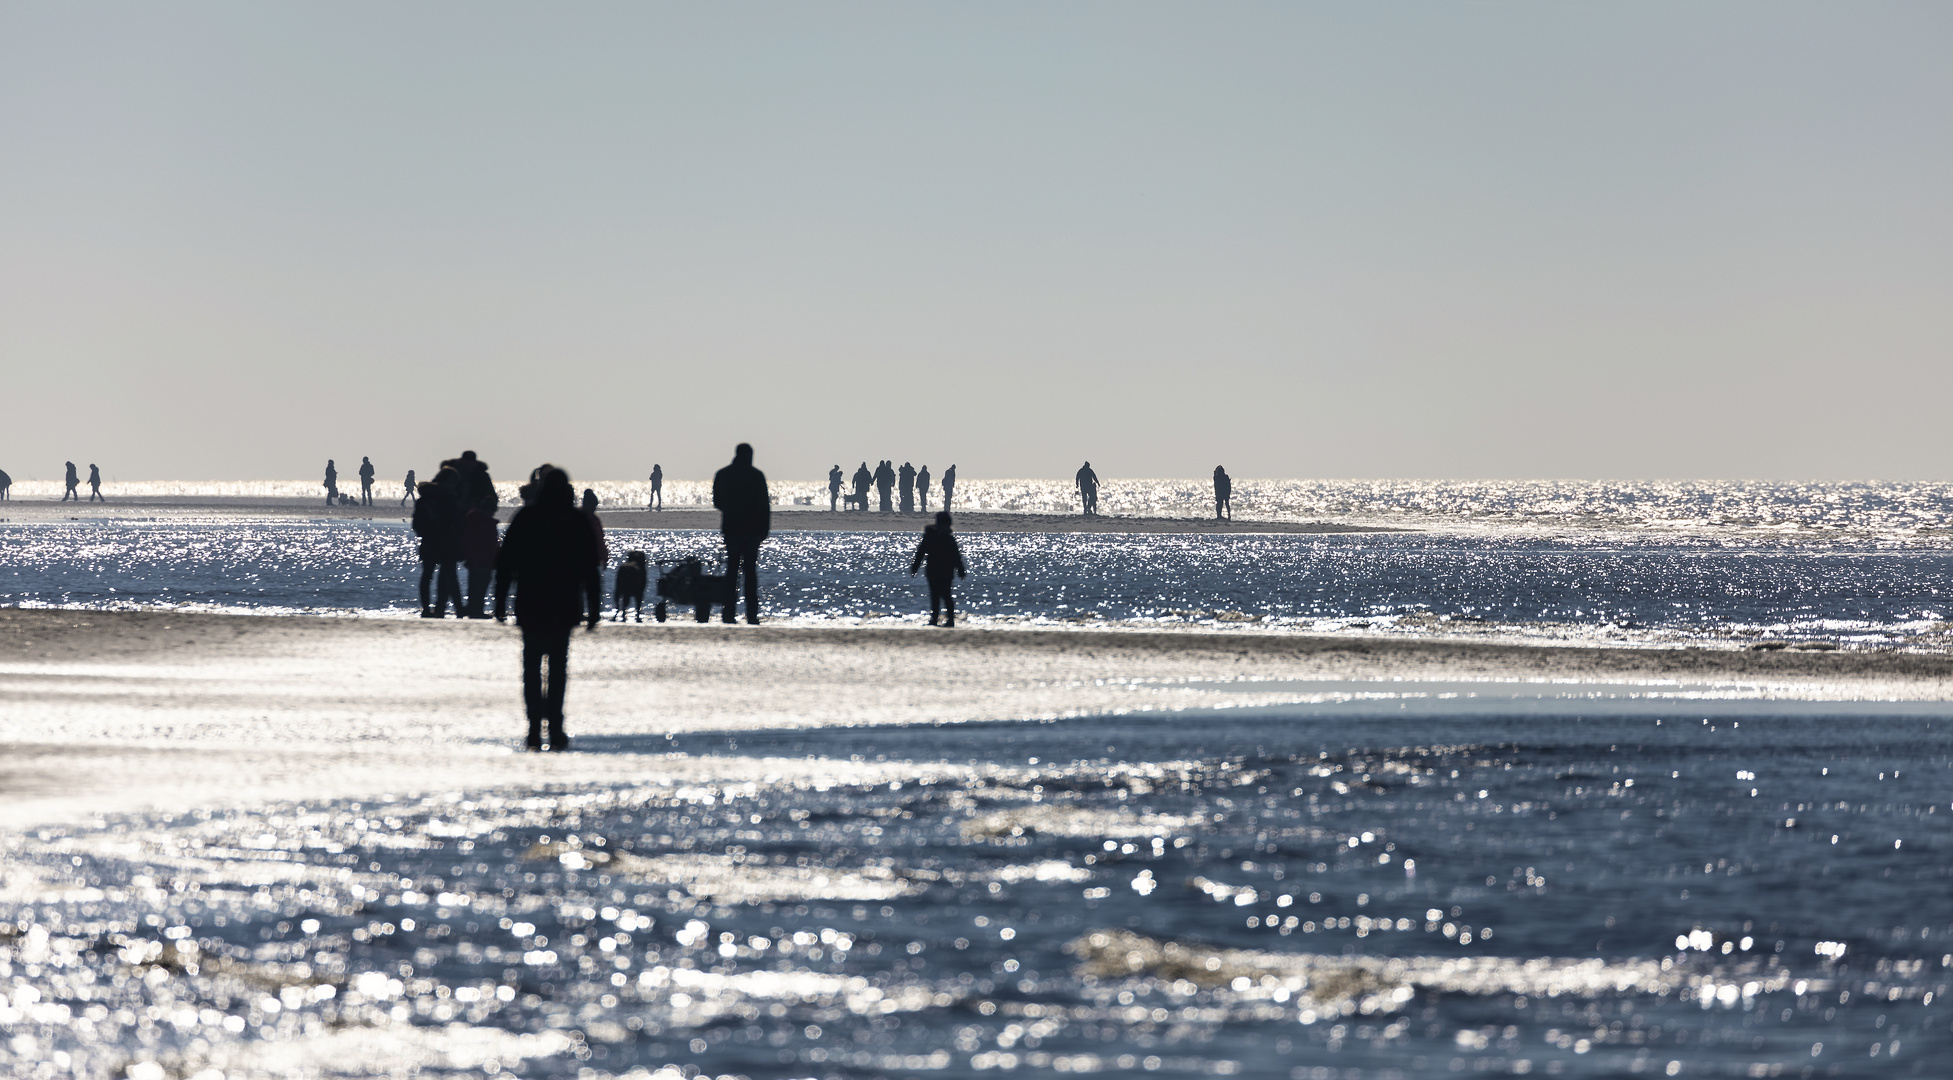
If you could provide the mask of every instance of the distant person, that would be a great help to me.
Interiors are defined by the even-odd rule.
[[[1088,516],[1095,515],[1097,510],[1097,498],[1100,481],[1087,460],[1076,474],[1077,489],[1081,496],[1084,514]]]
[[[649,477],[650,493],[647,502],[647,509],[653,508],[661,510],[663,506],[662,491],[662,485],[663,475],[661,465],[656,462]]]
[[[830,496],[830,511],[834,512],[838,509],[840,493],[844,480],[844,475],[840,466],[836,464],[831,467],[828,477],[828,488]]]
[[[467,570],[467,601],[465,610],[456,613],[470,619],[487,619],[486,602],[488,589],[495,570],[500,545],[494,500],[484,498],[468,508],[462,519],[460,533],[460,557]]]
[[[647,558],[644,551],[628,551],[616,572],[613,602],[616,621],[623,621],[627,608],[634,610],[635,622],[642,623],[642,605],[648,582]]]
[[[944,473],[941,480],[941,485],[943,497],[943,512],[949,512],[952,508],[953,495],[956,483],[956,465],[952,464]]]
[[[329,459],[326,465],[323,483],[326,494],[325,500],[327,505],[333,505],[337,500],[338,492],[336,484],[338,474],[333,460]]]
[[[946,510],[935,515],[935,523],[925,528],[913,558],[910,570],[911,577],[926,566],[925,576],[930,594],[931,613],[930,626],[938,625],[939,613],[946,608],[948,628],[955,626],[955,607],[953,595],[953,576],[967,577],[967,571],[958,544],[951,531],[951,515]]]
[[[406,474],[404,483],[405,491],[400,505],[405,506],[410,499],[415,499],[417,495],[416,472],[410,468]]]
[[[80,482],[76,465],[71,460],[65,463],[65,492],[61,501],[81,501],[78,490]]]
[[[422,567],[419,588],[422,618],[445,618],[448,604],[452,600],[458,617],[465,615],[456,566],[461,557],[461,522],[463,513],[458,500],[459,479],[454,469],[445,467],[438,472],[436,480],[420,483],[412,521],[413,531],[420,537],[419,554]]]
[[[1216,520],[1231,519],[1231,479],[1222,466],[1217,465],[1213,472],[1213,478],[1216,506]]]
[[[372,489],[375,475],[375,471],[369,457],[363,456],[361,465],[357,473],[361,484],[361,505],[372,506]]]
[[[759,587],[757,569],[757,554],[760,546],[770,533],[770,498],[764,473],[752,465],[753,448],[741,442],[736,448],[733,462],[716,473],[713,482],[713,506],[722,512],[722,532],[728,553],[727,570],[729,587],[736,585],[742,571],[744,575],[746,620],[750,624],[759,624]],[[724,621],[733,622],[732,606],[728,604],[724,612]]]
[[[919,508],[924,514],[928,513],[929,494],[931,483],[931,476],[926,464],[917,470],[916,487]]]
[[[583,493],[580,509],[588,521],[595,537],[598,551],[598,566],[600,570],[608,564],[608,549],[603,525],[598,515],[599,498],[592,489],[586,488]]]
[[[89,466],[88,482],[91,489],[91,494],[88,501],[106,501],[100,490],[102,482],[98,466],[92,463]]]
[[[875,481],[879,496],[879,511],[884,514],[893,512],[893,492],[896,481],[896,475],[890,460],[884,460],[879,463],[875,476]]]
[[[498,555],[494,617],[499,622],[506,620],[509,591],[516,590],[515,617],[523,638],[523,688],[528,727],[525,746],[532,751],[543,749],[542,723],[548,723],[548,747],[553,753],[568,750],[571,743],[564,730],[564,707],[568,674],[567,658],[570,634],[579,621],[594,631],[601,620],[602,596],[594,534],[575,504],[575,491],[567,472],[545,465],[532,483],[531,501],[515,513]],[[546,685],[543,675],[545,657],[550,673]]]
[[[10,501],[10,489],[12,484],[12,480],[10,476],[2,470],[0,470],[0,501]]]
[[[869,472],[864,459],[860,465],[853,477],[853,493],[851,500],[862,512],[866,512],[869,504],[869,492],[874,482],[873,474]]]
[[[916,471],[911,463],[905,462],[899,471],[898,476],[900,508],[903,513],[915,513],[915,493]]]

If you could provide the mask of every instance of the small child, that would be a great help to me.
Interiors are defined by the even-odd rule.
[[[947,609],[946,627],[955,627],[955,608],[952,590],[954,577],[967,578],[967,571],[958,544],[951,531],[951,515],[945,511],[935,514],[935,524],[925,528],[911,565],[911,576],[926,565],[925,576],[929,587],[931,607],[930,626],[938,625],[938,611]]]
[[[616,609],[615,621],[622,622],[627,607],[633,609],[636,621],[642,623],[642,605],[648,581],[647,557],[643,551],[632,550],[626,553],[623,563],[618,567],[615,578],[614,605]]]

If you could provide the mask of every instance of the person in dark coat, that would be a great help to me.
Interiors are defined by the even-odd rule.
[[[830,470],[828,477],[828,488],[830,495],[830,512],[837,511],[839,502],[840,494],[843,483],[843,472],[837,463]]]
[[[764,474],[752,465],[753,449],[748,443],[737,445],[733,463],[715,473],[713,485],[713,506],[722,513],[722,532],[727,548],[727,572],[729,583],[736,582],[743,569],[745,589],[746,621],[750,624],[759,624],[759,589],[757,569],[757,554],[760,546],[770,533],[770,496]],[[732,608],[728,605],[724,613],[724,621],[733,622]]]
[[[459,480],[453,469],[443,468],[434,481],[420,483],[412,521],[414,532],[420,537],[419,552],[422,568],[419,590],[422,618],[445,618],[448,603],[452,599],[458,617],[465,614],[456,568],[461,556],[461,524],[463,513],[456,496]],[[429,591],[434,587],[438,576],[438,586],[432,600]]]
[[[76,465],[71,461],[67,461],[65,465],[65,492],[61,501],[65,502],[70,500],[81,501],[78,491],[79,483],[79,478]]]
[[[896,481],[896,474],[891,461],[884,460],[879,463],[875,475],[875,483],[879,493],[879,512],[884,513],[893,513],[893,492]]]
[[[330,458],[326,464],[323,483],[326,494],[325,501],[327,505],[332,505],[337,499],[338,491],[336,486],[337,472],[334,461]]]
[[[586,488],[583,493],[580,508],[590,525],[597,543],[597,558],[599,570],[608,566],[608,548],[604,527],[598,514],[599,498],[592,489]]]
[[[654,463],[653,469],[649,477],[650,491],[647,501],[647,508],[654,508],[659,510],[663,509],[662,488],[663,474],[661,464]]]
[[[601,620],[602,596],[594,532],[576,505],[574,488],[567,473],[550,465],[542,468],[530,503],[518,510],[505,535],[497,561],[494,619],[506,621],[510,588],[515,589],[515,616],[523,638],[523,691],[528,724],[526,747],[539,751],[543,745],[543,723],[547,721],[549,750],[566,751],[571,743],[564,730],[564,705],[568,675],[567,658],[570,635],[579,621],[594,631]],[[546,685],[542,672],[546,658],[549,673]]]
[[[1087,460],[1076,474],[1076,485],[1081,497],[1084,514],[1088,516],[1095,515],[1097,510],[1098,492],[1101,481]]]
[[[370,457],[363,456],[361,465],[357,474],[361,483],[361,497],[362,505],[368,506],[372,505],[372,488],[374,481],[375,471],[370,461]]]
[[[102,482],[98,466],[92,463],[89,466],[89,475],[88,482],[91,488],[90,502],[97,501],[106,501],[100,490]]]
[[[417,498],[416,470],[411,469],[407,472],[404,482],[405,489],[401,503],[403,507],[409,500]]]
[[[913,577],[919,569],[924,569],[930,595],[931,613],[930,626],[938,625],[939,612],[947,610],[946,626],[955,627],[955,607],[952,589],[954,576],[967,577],[967,570],[957,542],[951,530],[951,515],[946,511],[937,513],[934,525],[926,527],[912,561],[910,573]]]
[[[1222,466],[1217,465],[1213,472],[1216,509],[1216,520],[1231,519],[1231,479]]]
[[[952,508],[953,495],[956,482],[956,465],[952,464],[945,472],[941,480],[941,485],[943,496],[943,512],[949,512]]]
[[[905,461],[898,474],[900,511],[904,513],[913,513],[915,509],[915,489],[916,471],[911,463]]]
[[[628,551],[616,572],[613,600],[616,621],[623,621],[627,609],[633,610],[635,621],[642,623],[642,605],[648,582],[648,567],[646,554],[642,551]]]
[[[863,512],[867,511],[869,500],[869,492],[874,483],[874,477],[863,460],[852,478],[854,490],[851,500]]]
[[[471,619],[487,619],[486,598],[499,553],[499,538],[494,502],[485,498],[466,511],[461,525],[461,557],[467,569],[468,598],[464,616]]]
[[[4,470],[0,470],[0,501],[10,501],[10,490],[12,483],[12,479]]]
[[[924,514],[928,513],[929,494],[931,485],[931,478],[929,470],[926,464],[917,470],[916,481],[916,487],[918,502],[918,507]]]

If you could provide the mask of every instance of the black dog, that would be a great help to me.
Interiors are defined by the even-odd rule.
[[[623,621],[626,609],[631,608],[634,612],[636,622],[642,622],[642,605],[647,585],[647,558],[643,551],[629,551],[616,572],[614,603],[617,611],[613,621]]]

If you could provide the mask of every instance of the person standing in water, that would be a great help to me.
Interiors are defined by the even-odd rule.
[[[80,483],[76,465],[71,461],[67,461],[65,465],[65,492],[61,501],[65,502],[70,500],[81,501],[78,491]]]
[[[739,443],[733,461],[715,474],[713,485],[713,506],[722,512],[722,535],[726,544],[728,587],[734,587],[743,571],[745,591],[746,621],[757,626],[759,622],[759,586],[757,570],[757,552],[770,533],[770,497],[764,473],[752,465],[753,449],[748,443]],[[729,603],[724,612],[724,622],[734,622],[732,609]]]
[[[1097,495],[1100,482],[1089,461],[1086,461],[1076,475],[1076,483],[1083,505],[1083,513],[1087,516],[1095,516],[1097,507]]]
[[[944,608],[947,612],[946,626],[955,627],[955,607],[953,595],[953,580],[954,576],[967,577],[967,570],[958,545],[951,531],[951,515],[945,511],[937,514],[933,525],[926,527],[912,560],[910,576],[925,568],[931,607],[930,626],[938,625],[938,615]]]
[[[943,512],[949,512],[952,508],[953,495],[956,482],[956,465],[952,464],[944,473],[941,480],[941,484],[943,499]]]
[[[89,477],[88,482],[91,488],[91,494],[88,501],[107,501],[101,494],[101,478],[98,466],[91,462],[89,466]]]
[[[405,491],[400,502],[404,507],[409,500],[417,498],[416,471],[411,469],[406,474],[404,483]]]
[[[917,470],[916,486],[919,508],[925,514],[929,512],[928,507],[931,478],[929,470],[926,464]]]
[[[827,478],[830,497],[830,512],[837,511],[843,480],[843,473],[840,466],[836,464],[831,467]]]
[[[334,460],[330,459],[326,464],[323,484],[326,494],[325,500],[327,505],[332,505],[336,500],[338,493],[336,485],[337,472]]]
[[[1231,520],[1231,479],[1222,466],[1217,465],[1213,472],[1216,509],[1216,520]]]
[[[569,750],[564,711],[568,673],[567,659],[570,635],[579,621],[593,633],[601,620],[602,600],[595,535],[578,507],[569,474],[552,466],[542,467],[531,502],[516,512],[497,556],[494,619],[506,622],[510,588],[516,592],[515,615],[523,637],[523,690],[528,726],[525,746],[532,751],[543,749],[543,725],[547,722],[549,751]],[[547,659],[548,679],[542,674]]]
[[[647,502],[647,509],[656,509],[661,510],[663,505],[662,494],[662,482],[663,476],[661,464],[654,463],[653,469],[649,477],[650,493]]]

